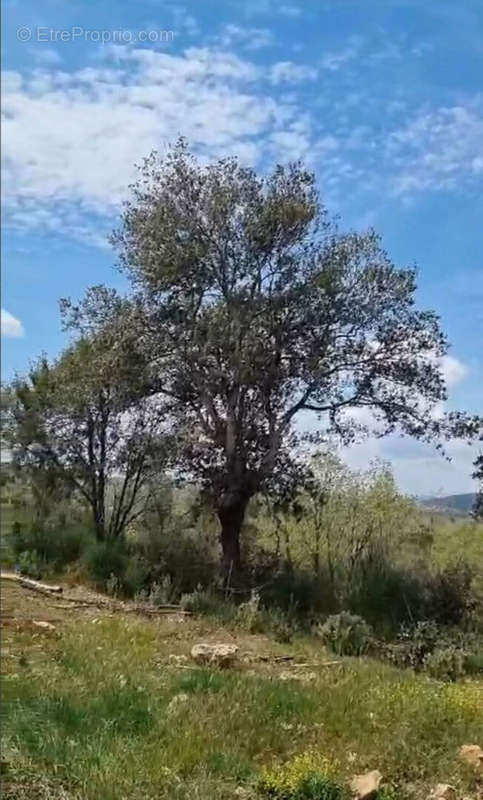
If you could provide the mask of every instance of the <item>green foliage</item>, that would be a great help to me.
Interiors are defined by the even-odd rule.
[[[8,542],[15,556],[19,563],[28,561],[27,553],[35,553],[35,561],[38,567],[37,571],[60,570],[80,559],[86,548],[92,540],[92,535],[89,529],[82,520],[67,523],[62,515],[51,514],[46,520],[38,521],[30,515],[24,515],[23,522],[14,521],[8,536]]]
[[[462,560],[454,564],[448,565],[435,576],[431,592],[429,615],[438,623],[444,625],[457,625],[462,623],[465,618],[475,610],[475,598],[472,587],[475,570]]]
[[[308,750],[287,763],[272,770],[266,770],[262,773],[258,785],[258,790],[263,797],[272,798],[272,800],[345,800],[350,797],[349,793],[336,778],[336,771],[333,764],[327,759],[312,750]]]
[[[234,604],[222,599],[219,594],[212,590],[204,590],[200,587],[193,592],[182,595],[180,601],[182,608],[193,613],[219,619],[226,622],[233,622],[236,617],[236,607]]]
[[[177,466],[203,486],[219,516],[222,529],[223,566],[240,570],[240,532],[249,500],[261,491],[284,495],[302,472],[293,451],[299,439],[294,421],[304,411],[327,412],[327,429],[317,435],[330,433],[346,441],[366,429],[346,413],[347,405],[375,409],[381,430],[391,431],[396,427],[415,438],[435,439],[450,426],[451,419],[435,418],[429,411],[446,393],[439,358],[448,348],[436,314],[415,308],[416,277],[413,269],[398,268],[392,263],[375,232],[343,234],[329,218],[316,189],[315,176],[299,164],[276,167],[271,174],[258,176],[233,157],[204,165],[190,151],[182,139],[162,159],[154,152],[144,161],[123,212],[121,226],[112,236],[121,267],[131,280],[136,293],[135,313],[128,311],[125,321],[151,351],[170,403],[169,409],[182,431]]]
[[[340,614],[330,616],[325,622],[316,629],[317,633],[328,647],[334,652],[339,655],[356,656],[360,656],[366,653],[369,649],[373,640],[372,630],[362,617],[345,612],[338,613]]]
[[[85,563],[88,574],[98,588],[102,590],[106,589],[109,581],[111,586],[114,586],[113,576],[117,583],[116,585],[121,586],[129,563],[129,559],[125,547],[121,541],[109,541],[97,542],[92,544],[85,554]]]
[[[256,592],[252,592],[249,600],[240,604],[237,609],[235,620],[235,624],[242,629],[250,633],[261,633],[265,628],[265,622],[264,615],[260,607],[260,595]]]
[[[466,675],[475,674],[483,670],[481,639],[477,634],[466,634],[457,628],[451,629],[437,626],[434,621],[426,621],[402,629],[395,643],[378,643],[373,652],[400,667],[408,667],[414,670],[427,672],[430,676],[440,680],[457,681]]]
[[[70,609],[60,638],[53,637],[40,652],[37,641],[19,631],[3,630],[5,650],[27,650],[28,665],[22,668],[6,656],[3,681],[2,756],[18,770],[27,767],[47,779],[58,779],[76,800],[116,800],[120,798],[170,800],[228,800],[242,781],[249,792],[266,768],[277,776],[297,758],[312,753],[303,774],[314,772],[340,786],[347,785],[352,775],[374,764],[398,787],[397,799],[405,797],[404,784],[417,782],[423,798],[443,778],[450,775],[468,798],[475,788],[456,754],[462,742],[478,741],[481,729],[481,684],[475,681],[456,683],[436,681],[423,674],[397,670],[373,660],[350,659],[339,669],[320,670],[311,684],[279,680],[279,669],[271,664],[253,670],[163,669],[171,653],[188,652],[193,640],[201,635],[199,619],[189,617],[181,627],[165,619],[155,625],[133,615],[100,618],[94,625],[81,614],[73,620]],[[305,639],[295,640],[289,651],[297,661],[316,660],[320,655],[318,642]],[[175,720],[166,712],[173,697],[182,692],[190,696]],[[221,637],[219,620],[203,619],[202,636]],[[281,651],[265,640],[262,652],[275,656]]]
[[[278,608],[268,610],[266,613],[268,617],[268,624],[266,628],[276,641],[285,644],[291,643],[295,632],[297,631],[297,625],[294,616],[283,612]]]
[[[467,671],[466,661],[467,657],[464,651],[454,646],[446,646],[448,647],[436,649],[425,656],[423,664],[423,668],[430,676],[439,680],[455,681],[464,677]]]
[[[38,579],[42,577],[44,570],[44,566],[37,552],[28,550],[23,550],[19,555],[17,564],[21,574],[31,578]]]

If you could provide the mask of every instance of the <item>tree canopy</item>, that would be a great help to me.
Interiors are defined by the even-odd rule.
[[[127,304],[112,291],[98,287],[90,290],[79,306],[73,306],[68,300],[62,303],[65,326],[77,334],[73,343],[52,364],[43,356],[31,369],[27,378],[17,378],[10,388],[8,424],[14,462],[28,472],[45,477],[52,486],[62,486],[80,494],[92,509],[94,528],[99,539],[118,537],[143,506],[141,500],[150,476],[162,470],[170,455],[170,443],[161,406],[149,399],[141,357],[126,321]]]
[[[433,408],[447,397],[440,361],[448,347],[436,313],[416,308],[416,270],[394,266],[375,233],[340,232],[320,201],[313,176],[299,164],[276,167],[272,173],[261,177],[232,158],[205,165],[196,160],[182,140],[162,160],[155,152],[144,162],[123,213],[121,227],[112,236],[122,267],[132,279],[142,319],[142,338],[149,352],[154,374],[162,376],[161,395],[167,399],[169,411],[178,422],[181,448],[178,456],[180,468],[203,483],[220,517],[225,569],[240,567],[239,533],[248,500],[287,470],[300,435],[294,421],[302,411],[316,414],[316,437],[334,435],[345,441],[367,428],[368,414],[381,435],[394,430],[425,440],[437,440],[445,423]]]

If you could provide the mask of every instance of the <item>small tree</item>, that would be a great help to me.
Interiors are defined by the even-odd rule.
[[[10,388],[10,397],[8,430],[14,461],[35,477],[44,476],[50,487],[60,486],[79,493],[91,507],[95,532],[99,540],[121,536],[125,528],[144,507],[145,490],[152,475],[165,467],[170,451],[170,441],[166,434],[162,406],[146,398],[146,385],[139,352],[129,327],[125,325],[129,306],[113,292],[98,288],[90,291],[81,305],[75,308],[68,300],[63,303],[63,316],[67,328],[75,330],[79,338],[52,364],[42,357],[32,368],[27,378],[16,378]]]
[[[204,166],[197,162],[182,141],[162,160],[154,153],[144,163],[123,214],[122,226],[113,236],[122,268],[130,274],[144,310],[143,335],[164,386],[160,388],[179,424],[183,444],[180,468],[204,484],[220,520],[224,571],[235,572],[240,568],[240,532],[249,500],[255,493],[264,490],[298,441],[293,422],[302,411],[314,413],[320,430],[350,442],[356,427],[347,409],[370,409],[383,434],[396,429],[425,441],[436,439],[444,423],[431,409],[446,396],[439,360],[448,348],[436,314],[415,308],[416,275],[414,269],[397,269],[386,254],[376,233],[342,233],[331,223],[316,191],[314,176],[298,164],[276,168],[271,175],[260,177],[231,158]]]
[[[473,510],[473,516],[477,519],[483,519],[483,454],[481,454],[475,459],[474,466],[475,470],[472,477],[480,483],[477,492]]]

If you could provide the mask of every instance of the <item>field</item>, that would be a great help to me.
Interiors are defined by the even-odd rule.
[[[257,797],[260,774],[305,753],[307,762],[325,760],[343,783],[364,770],[379,768],[394,798],[426,798],[431,787],[440,781],[453,784],[462,798],[479,798],[475,775],[457,757],[462,744],[482,742],[483,683],[473,680],[450,685],[366,659],[333,659],[313,637],[299,635],[283,646],[262,635],[248,635],[198,616],[146,618],[103,608],[66,608],[67,603],[35,594],[2,580],[3,610],[3,797],[78,800],[162,799],[219,800],[223,798]],[[193,644],[201,641],[236,642],[241,654],[239,666],[222,671],[194,666],[188,657]],[[52,621],[56,630],[43,631],[32,620]],[[187,656],[178,664],[173,656]]]

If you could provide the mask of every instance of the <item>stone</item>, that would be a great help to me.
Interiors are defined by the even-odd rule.
[[[197,664],[202,665],[216,666],[224,668],[232,666],[237,661],[238,646],[231,644],[216,643],[212,644],[206,643],[200,643],[193,646],[191,652],[191,657]]]
[[[55,631],[56,629],[55,625],[46,621],[40,621],[34,620],[33,619],[32,624],[37,627],[47,631]]]
[[[461,759],[471,767],[472,767],[478,771],[483,771],[483,749],[477,745],[463,745],[460,749],[459,754]]]
[[[382,775],[379,770],[373,770],[366,773],[354,776],[351,782],[351,789],[357,799],[358,800],[371,800],[376,797],[383,776]]]
[[[311,672],[303,673],[305,672],[287,671],[282,671],[278,676],[279,680],[284,681],[299,681],[303,683],[309,683],[317,679],[317,675],[315,672]]]
[[[185,655],[170,654],[168,658],[168,662],[171,664],[176,665],[181,665],[185,664],[188,660],[187,656]]]
[[[455,789],[451,785],[447,784],[438,784],[433,790],[429,796],[428,800],[457,800],[457,795]]]

